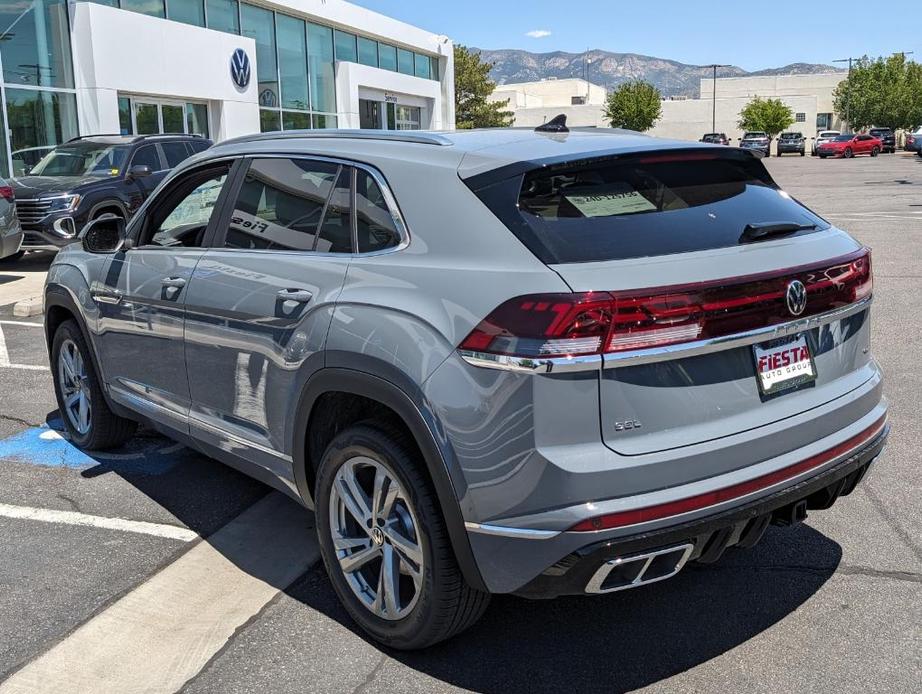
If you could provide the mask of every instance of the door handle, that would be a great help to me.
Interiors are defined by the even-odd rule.
[[[101,290],[93,292],[92,297],[99,303],[111,304],[116,305],[122,301],[123,295],[121,291],[115,290]]]
[[[313,296],[311,291],[300,289],[284,289],[277,292],[277,297],[283,301],[290,301],[300,303],[307,303],[311,301]]]
[[[161,283],[163,287],[168,288],[183,288],[186,284],[186,279],[181,277],[169,277],[164,279],[163,279]]]

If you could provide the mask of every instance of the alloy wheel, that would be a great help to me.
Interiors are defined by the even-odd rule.
[[[74,340],[66,339],[61,345],[59,352],[57,373],[62,399],[63,410],[73,428],[82,436],[89,433],[92,409],[91,396],[86,366],[82,355]]]
[[[393,621],[405,617],[415,606],[421,592],[424,567],[424,558],[420,540],[418,520],[407,493],[394,474],[379,462],[363,456],[348,459],[337,471],[331,488],[329,510],[332,541],[339,567],[351,589],[368,610],[380,618]]]

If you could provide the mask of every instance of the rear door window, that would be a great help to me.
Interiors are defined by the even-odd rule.
[[[249,167],[237,197],[224,245],[229,248],[349,253],[352,249],[350,190],[351,168],[335,163],[305,159],[267,158],[254,160]]]
[[[477,193],[537,257],[550,264],[616,260],[697,251],[733,246],[747,241],[742,234],[748,224],[788,222],[824,229],[830,225],[776,187],[762,163],[743,152],[718,153],[689,151],[603,157],[541,167],[521,176],[517,191],[515,180]]]
[[[162,142],[161,146],[167,161],[167,167],[173,168],[190,156],[190,152],[185,142],[178,141],[172,142]]]
[[[355,197],[356,211],[358,252],[365,253],[378,251],[397,246],[401,240],[393,215],[387,204],[383,191],[372,175],[361,169],[356,170],[356,193]]]

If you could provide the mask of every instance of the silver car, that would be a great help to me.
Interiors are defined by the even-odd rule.
[[[556,118],[553,128],[437,133],[347,131],[270,133],[224,142],[180,165],[127,224],[119,217],[98,218],[51,265],[46,288],[46,329],[58,402],[72,442],[91,449],[122,445],[142,422],[264,481],[314,509],[321,550],[333,587],[350,615],[371,637],[398,649],[422,648],[449,637],[477,621],[493,592],[538,597],[610,593],[670,578],[690,561],[713,562],[730,546],[754,546],[770,524],[789,525],[851,493],[882,449],[888,431],[881,373],[870,353],[871,255],[865,247],[779,190],[756,155],[736,148],[656,139],[621,131],[570,131]]]
[[[24,237],[16,211],[14,190],[5,179],[0,178],[0,262],[6,259],[13,260],[18,259],[22,254],[21,247]]]

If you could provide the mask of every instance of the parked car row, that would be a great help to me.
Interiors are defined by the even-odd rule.
[[[822,158],[835,157],[849,158],[864,154],[875,157],[881,153],[896,153],[896,136],[891,128],[872,128],[866,133],[848,134],[844,135],[838,131],[830,130],[819,131],[816,137],[812,138],[811,155]],[[772,138],[764,131],[748,131],[739,140],[740,148],[752,151],[763,157],[771,156]],[[807,138],[800,132],[783,132],[776,141],[776,155],[793,154],[806,155]],[[907,149],[911,148],[922,156],[922,127],[907,137]],[[706,143],[729,145],[731,141],[724,133],[707,133],[699,141]]]
[[[198,136],[177,134],[136,136],[102,135],[79,137],[51,149],[41,148],[44,154],[33,164],[21,166],[18,176],[0,188],[3,203],[15,209],[8,215],[0,213],[0,259],[16,260],[27,250],[56,250],[72,242],[86,223],[106,214],[113,214],[127,222],[170,170],[189,157],[211,147],[211,141]]]

